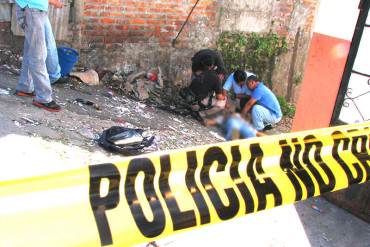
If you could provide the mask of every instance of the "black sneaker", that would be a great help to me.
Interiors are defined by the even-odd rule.
[[[269,125],[266,125],[262,131],[265,132],[263,131],[267,131],[273,129],[272,125],[268,124]]]
[[[60,77],[58,80],[53,83],[52,84],[52,85],[57,84],[64,84],[69,82],[70,81],[69,77]]]
[[[55,101],[52,101],[48,103],[41,103],[34,100],[32,103],[34,105],[40,108],[42,108],[48,111],[53,112],[58,112],[62,109],[61,108]]]

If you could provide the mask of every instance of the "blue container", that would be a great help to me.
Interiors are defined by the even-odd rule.
[[[69,74],[72,70],[74,66],[77,62],[79,58],[79,53],[75,50],[71,48],[65,47],[58,47],[58,52],[59,62],[61,69],[61,76],[63,77]]]

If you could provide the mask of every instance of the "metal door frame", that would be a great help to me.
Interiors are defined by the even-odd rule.
[[[330,124],[331,126],[338,125],[347,124],[339,120],[340,113],[344,102],[350,79],[352,73],[354,73],[370,77],[370,75],[366,75],[362,73],[353,70],[353,68],[362,37],[365,27],[370,28],[370,26],[365,24],[367,19],[370,7],[370,0],[361,0],[359,6],[360,13],[357,21],[354,33],[345,67],[337,97],[333,113]]]

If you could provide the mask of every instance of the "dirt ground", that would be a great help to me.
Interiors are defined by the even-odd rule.
[[[141,103],[124,96],[112,96],[108,88],[101,86],[92,87],[77,83],[54,85],[55,99],[64,107],[61,113],[50,113],[32,106],[31,100],[11,95],[17,83],[18,75],[3,69],[0,73],[0,148],[1,166],[0,181],[23,177],[28,177],[95,164],[118,161],[123,157],[103,151],[93,139],[105,129],[115,125],[144,128],[148,133],[156,136],[155,145],[146,151],[167,150],[222,141],[221,133],[215,128],[206,128],[191,118],[172,114]],[[335,247],[370,247],[370,225],[321,198],[316,198],[266,211],[224,223],[177,235],[158,241],[159,246],[225,246],[284,247],[288,246]],[[273,132],[289,132],[292,119],[285,119]],[[101,110],[74,102],[78,98],[92,101],[98,104]]]

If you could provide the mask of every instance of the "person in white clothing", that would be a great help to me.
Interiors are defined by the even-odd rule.
[[[229,93],[232,89],[238,102],[240,109],[243,109],[244,105],[247,103],[251,96],[252,92],[248,88],[246,85],[247,78],[255,74],[252,73],[247,71],[237,70],[231,74],[230,75],[226,81],[223,87],[223,94],[226,98],[228,91]],[[229,98],[228,101],[230,101]]]

